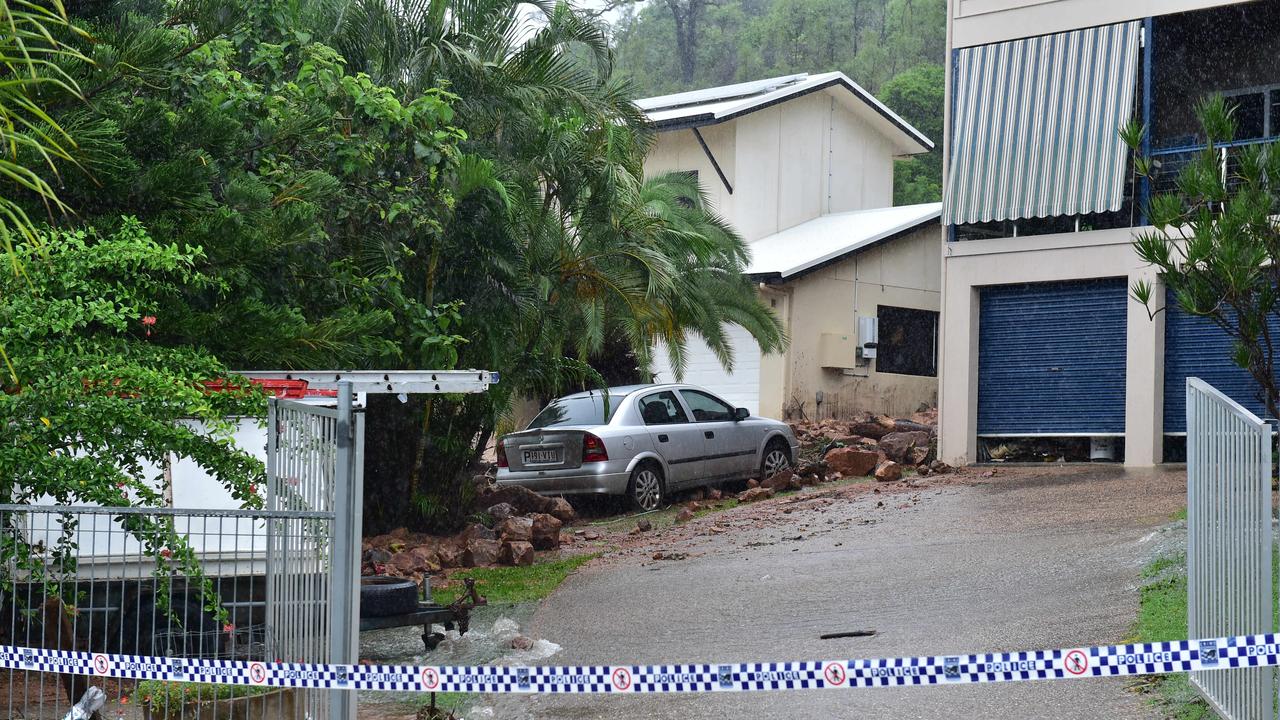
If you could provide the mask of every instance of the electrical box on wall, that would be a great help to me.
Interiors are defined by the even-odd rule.
[[[855,339],[847,334],[831,333],[823,333],[819,339],[819,365],[824,368],[847,369],[855,367],[857,355]]]
[[[878,339],[878,317],[859,317],[858,322],[858,356],[867,359],[875,358]]]

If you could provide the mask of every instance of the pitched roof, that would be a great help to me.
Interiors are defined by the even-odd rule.
[[[927,152],[935,146],[931,140],[841,72],[811,74],[804,73],[642,99],[635,103],[644,111],[655,128],[661,131],[716,124],[811,93],[830,89],[845,90],[838,95],[848,108],[892,138],[903,155]]]
[[[828,214],[749,243],[752,259],[745,274],[784,280],[802,274],[826,263],[863,250],[930,223],[938,222],[941,214],[941,202]]]

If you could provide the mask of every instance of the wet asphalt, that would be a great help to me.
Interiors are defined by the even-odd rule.
[[[1127,471],[1116,467],[1073,466],[1046,468],[1000,468],[992,478],[968,470],[971,483],[921,490],[918,504],[903,503],[899,496],[876,496],[794,512],[782,524],[690,539],[667,549],[692,553],[681,561],[594,563],[571,577],[535,614],[530,633],[564,647],[545,662],[558,665],[744,662],[1010,651],[1114,643],[1126,638],[1135,617],[1141,567],[1181,536],[1160,530],[1184,504],[1185,475],[1178,469]],[[706,720],[732,718],[1105,718],[1117,720],[1160,717],[1122,678],[971,686],[670,696],[501,697],[476,715],[498,718],[609,718]],[[819,640],[820,634],[874,629],[873,637]]]

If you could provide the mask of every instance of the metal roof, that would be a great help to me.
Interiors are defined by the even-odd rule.
[[[931,140],[841,72],[811,74],[803,73],[642,99],[636,102],[657,130],[672,130],[716,124],[807,94],[833,88],[845,89],[855,102],[848,103],[851,110],[863,116],[879,129],[894,138],[903,155],[927,152],[935,146]]]
[[[938,221],[941,213],[941,202],[828,214],[749,243],[752,258],[746,274],[787,279],[927,224]]]

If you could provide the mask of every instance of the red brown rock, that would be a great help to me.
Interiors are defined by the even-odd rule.
[[[722,499],[723,495],[722,491],[717,488],[708,488],[706,492],[706,499],[709,501],[717,501]]]
[[[528,566],[533,564],[535,557],[535,552],[533,547],[529,542],[503,542],[499,559],[502,564],[516,566]]]
[[[532,517],[513,516],[501,521],[496,525],[495,530],[498,538],[508,541],[514,541],[531,542],[533,534],[533,521]]]
[[[875,476],[877,481],[886,482],[894,482],[901,479],[902,469],[899,464],[888,460],[879,465],[876,469]]]
[[[504,485],[484,495],[482,499],[485,508],[502,503],[510,504],[519,514],[540,513],[549,513],[554,509],[555,503],[553,498],[545,497],[519,485]]]
[[[740,493],[737,497],[740,502],[748,503],[770,498],[774,496],[775,492],[773,489],[764,487],[755,487]]]
[[[492,565],[497,563],[502,549],[502,543],[496,540],[475,538],[468,541],[463,556],[463,563],[468,567],[480,567]]]
[[[464,550],[452,544],[445,544],[440,547],[437,552],[440,566],[444,568],[454,568],[463,566],[463,560]]]
[[[768,477],[761,481],[760,487],[765,488],[769,488],[777,492],[784,491],[791,488],[794,480],[794,473],[790,470],[783,470]]]
[[[675,523],[684,523],[694,519],[695,514],[693,509],[684,506],[678,513],[675,519]]]
[[[562,525],[561,521],[549,514],[538,513],[530,516],[532,522],[530,542],[536,550],[549,550],[559,547],[560,541],[559,536]]]
[[[879,449],[887,458],[896,462],[905,462],[913,449],[918,447],[929,448],[931,439],[930,433],[922,431],[912,431],[914,432],[893,433],[886,435],[880,440]]]
[[[836,448],[827,453],[825,460],[828,467],[846,477],[855,477],[868,475],[874,470],[879,460],[879,455],[874,452],[850,448]]]
[[[545,511],[563,523],[572,522],[576,517],[576,513],[570,503],[563,498],[551,498],[551,510]]]

